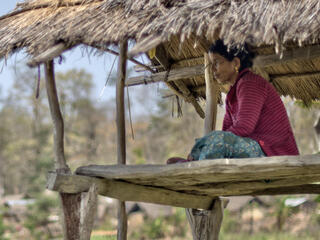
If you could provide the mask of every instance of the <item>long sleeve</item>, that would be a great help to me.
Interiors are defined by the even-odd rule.
[[[267,90],[266,86],[263,82],[253,78],[250,79],[242,79],[238,82],[237,89],[238,110],[233,123],[226,131],[229,131],[239,136],[246,137],[250,135],[254,131],[260,116],[267,94]]]
[[[229,106],[226,106],[226,111],[223,122],[222,130],[225,131],[231,127],[233,122],[232,121],[231,114],[230,116],[230,111],[228,107]],[[227,105],[227,103],[225,104]]]

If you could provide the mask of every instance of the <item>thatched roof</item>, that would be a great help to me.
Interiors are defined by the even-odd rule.
[[[55,46],[59,43],[63,43],[66,49],[79,44],[83,44],[99,48],[118,43],[125,38],[133,39],[137,43],[130,53],[134,54],[147,51],[161,45],[165,57],[170,65],[170,69],[203,64],[202,56],[207,49],[209,42],[221,37],[228,45],[240,45],[248,41],[258,55],[267,56],[277,53],[284,53],[288,60],[265,65],[261,61],[256,69],[270,80],[281,94],[289,95],[307,102],[320,98],[320,58],[319,49],[314,47],[320,43],[320,2],[316,0],[275,1],[255,0],[250,1],[242,0],[238,1],[224,0],[185,0],[181,1],[163,0],[30,0],[18,5],[14,11],[0,18],[0,57],[6,57],[18,50],[24,48],[33,57],[38,55]],[[200,74],[189,77],[184,77],[184,82],[195,98],[206,97],[203,90],[204,78]],[[153,66],[160,65],[164,68],[155,68],[155,71],[162,71],[167,69],[159,59],[152,60]],[[301,48],[311,51],[310,55],[302,54],[296,55],[294,50]],[[172,84],[172,88],[178,93],[185,94],[178,85]]]

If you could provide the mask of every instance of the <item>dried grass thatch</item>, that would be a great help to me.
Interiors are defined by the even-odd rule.
[[[14,11],[0,18],[0,58],[8,56],[18,50],[24,48],[32,56],[36,56],[59,43],[64,43],[68,48],[79,44],[83,44],[96,47],[106,46],[117,43],[125,38],[133,39],[137,43],[131,53],[146,52],[162,43],[167,56],[174,67],[204,64],[199,59],[207,49],[207,43],[221,37],[228,45],[240,45],[247,41],[253,46],[258,55],[266,55],[307,45],[320,44],[320,2],[316,0],[289,0],[275,1],[255,0],[251,1],[241,0],[237,1],[229,0],[183,0],[179,1],[167,0],[30,0],[18,5]],[[303,61],[294,61],[260,68],[274,84],[281,94],[288,95],[301,99],[306,102],[320,98],[319,75],[320,69],[317,58]],[[191,90],[195,97],[205,97],[203,91],[192,91],[194,87],[198,88],[204,85],[203,77],[196,76],[185,80],[186,84]],[[182,63],[186,59],[190,60]]]

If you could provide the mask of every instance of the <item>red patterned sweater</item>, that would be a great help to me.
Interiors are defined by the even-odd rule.
[[[253,73],[247,69],[240,72],[235,83],[231,88],[227,95],[226,102],[226,112],[223,123],[223,131],[229,131],[238,136],[251,138],[259,143],[262,149],[267,156],[286,155],[299,155],[299,153],[290,124],[285,108],[278,94],[272,85],[260,76]]]

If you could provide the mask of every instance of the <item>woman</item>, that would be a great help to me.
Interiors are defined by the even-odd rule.
[[[299,155],[298,150],[285,108],[278,94],[272,85],[260,76],[251,72],[248,68],[252,66],[252,60],[254,56],[246,46],[242,49],[231,48],[228,52],[228,49],[220,39],[214,44],[210,46],[209,53],[209,57],[212,65],[214,76],[221,84],[230,84],[231,86],[226,98],[226,113],[224,118],[222,131],[214,131],[203,137],[197,140],[187,159],[179,158],[169,158],[167,164],[196,160],[223,158],[238,158],[289,155]]]

